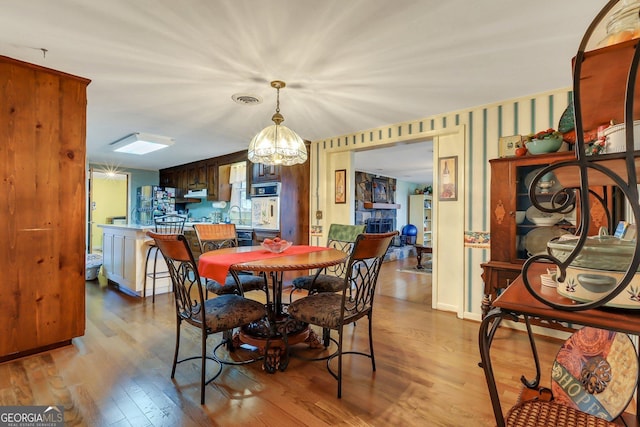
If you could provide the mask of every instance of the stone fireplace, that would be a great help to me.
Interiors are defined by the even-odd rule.
[[[367,225],[366,232],[375,233],[379,233],[396,230],[396,222],[397,210],[400,206],[395,201],[396,179],[362,172],[355,172],[356,192],[355,197],[356,201],[355,224],[363,224]]]

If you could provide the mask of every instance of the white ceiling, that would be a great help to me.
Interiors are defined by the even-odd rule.
[[[0,0],[0,54],[88,78],[87,156],[91,162],[142,169],[157,169],[246,149],[252,136],[268,124],[275,109],[276,91],[269,86],[270,80],[283,79],[288,85],[281,92],[281,109],[286,125],[308,140],[316,140],[564,87],[571,85],[571,60],[589,23],[606,2],[600,0],[265,0]],[[176,145],[143,157],[110,152],[109,143],[133,132],[145,132],[175,137]],[[255,94],[265,99],[263,104],[250,106],[233,103],[231,96],[237,93]],[[375,165],[371,151],[368,169],[382,170],[401,161],[388,153]],[[406,160],[412,156],[400,154]]]

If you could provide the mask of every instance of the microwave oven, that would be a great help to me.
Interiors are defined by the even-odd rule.
[[[252,184],[251,187],[251,194],[250,192],[251,197],[268,197],[279,196],[281,183],[279,182],[273,182],[271,183],[266,183]]]

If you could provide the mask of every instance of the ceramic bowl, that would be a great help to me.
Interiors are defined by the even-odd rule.
[[[526,212],[524,211],[516,211],[515,217],[516,221],[516,224],[522,224],[524,221]]]
[[[526,143],[526,147],[529,153],[534,154],[539,154],[550,153],[555,152],[559,150],[561,146],[563,141],[561,137],[552,136],[542,139],[533,139]]]
[[[263,248],[273,253],[281,253],[288,249],[288,248],[292,246],[292,242],[283,240],[278,242],[268,243],[262,242],[261,245]]]
[[[626,241],[610,236],[592,236],[587,239],[584,246],[571,263],[570,265],[574,267],[580,267],[600,270],[617,271],[626,271],[632,259],[635,248],[635,242]],[[563,263],[573,251],[578,241],[577,239],[571,239],[569,240],[558,240],[548,241],[547,246],[550,254],[557,258]]]

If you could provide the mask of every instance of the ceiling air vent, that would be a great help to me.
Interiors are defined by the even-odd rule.
[[[258,96],[249,94],[235,94],[231,96],[233,97],[232,98],[236,103],[244,105],[256,105],[262,103],[262,99]]]

